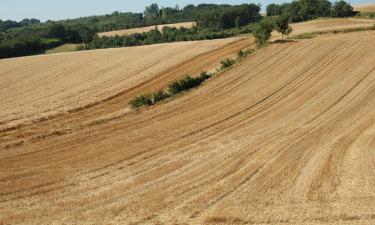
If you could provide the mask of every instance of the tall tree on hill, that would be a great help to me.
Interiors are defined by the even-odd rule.
[[[341,1],[335,2],[332,7],[331,12],[331,16],[336,17],[347,17],[352,16],[354,12],[353,11],[353,7],[348,3],[342,0]]]
[[[282,16],[277,17],[275,21],[275,28],[278,32],[282,34],[282,40],[284,36],[285,35],[289,35],[292,31],[293,30],[291,26],[289,25],[289,21],[290,21],[289,17],[285,15],[280,15]]]
[[[269,41],[272,35],[272,33],[274,26],[272,22],[268,20],[263,20],[253,26],[253,35],[258,48],[263,47],[268,44]]]
[[[156,20],[156,19],[160,18],[160,11],[159,6],[155,3],[145,8],[144,15],[147,20],[152,21]]]

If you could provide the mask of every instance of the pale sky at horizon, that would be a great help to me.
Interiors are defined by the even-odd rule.
[[[36,18],[44,21],[49,20],[59,20],[94,15],[98,15],[109,14],[115,11],[124,12],[143,12],[145,6],[156,3],[160,6],[170,6],[172,7],[176,5],[183,7],[188,4],[212,3],[219,4],[223,4],[260,3],[263,7],[271,3],[291,2],[287,0],[209,0],[205,1],[197,0],[138,0],[130,2],[131,1],[109,0],[59,0],[60,1],[52,0],[1,0],[0,15],[0,20],[5,20],[9,19],[19,21],[25,18]],[[368,3],[375,3],[375,0],[349,0],[352,5]]]

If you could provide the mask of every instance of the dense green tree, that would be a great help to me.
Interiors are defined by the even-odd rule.
[[[25,19],[19,22],[8,20],[4,21],[0,20],[0,32],[3,31],[5,31],[14,28],[24,27],[32,25],[39,24],[40,22],[40,20],[34,19]]]
[[[268,44],[269,41],[271,37],[274,26],[272,22],[269,20],[263,20],[253,26],[253,35],[255,38],[255,42],[256,40],[257,47],[262,47]]]
[[[257,22],[260,18],[259,11],[260,13],[260,6],[253,4],[244,4],[235,6],[227,5],[214,5],[202,4],[198,5],[196,11],[199,12],[194,19],[197,21],[198,26],[207,28],[216,29],[225,29],[243,26],[253,22]]]
[[[331,16],[336,17],[347,17],[352,16],[354,12],[353,11],[353,7],[348,3],[342,0],[341,1],[335,2],[332,7],[331,12]]]
[[[86,27],[83,27],[78,30],[78,35],[79,41],[83,42],[84,43],[88,43],[92,41],[96,35],[96,33],[92,30]]]
[[[159,7],[155,2],[154,4],[150,4],[152,5],[146,7],[144,13],[144,15],[146,19],[151,21],[154,20],[158,19],[160,16],[160,12]]]
[[[283,35],[288,35],[292,32],[292,28],[289,24],[290,18],[288,16],[284,15],[279,15],[275,20],[275,28],[278,32],[282,34],[282,38],[285,36]]]
[[[322,17],[326,17],[330,16],[330,14],[332,3],[330,1],[324,0],[320,0],[318,1],[317,16]]]
[[[65,27],[61,24],[52,24],[48,27],[47,32],[47,36],[50,38],[57,38],[64,39],[66,30]]]
[[[282,7],[280,5],[276,4],[271,4],[267,6],[266,11],[266,15],[269,16],[276,16],[282,14]]]
[[[267,7],[267,15],[272,16],[276,14],[285,14],[289,16],[292,22],[297,22],[304,21],[312,19],[319,17],[327,17],[331,15],[333,16],[342,17],[350,15],[353,15],[352,11],[349,4],[343,1],[337,3],[332,7],[331,1],[325,0],[295,0],[290,3],[286,3],[282,5],[272,4]]]

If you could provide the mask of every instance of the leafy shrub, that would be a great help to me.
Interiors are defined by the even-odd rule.
[[[144,106],[149,106],[153,105],[152,96],[150,95],[142,95],[140,96],[139,96],[134,99],[129,103],[132,108],[138,108]]]
[[[358,12],[355,17],[359,18],[370,19],[375,19],[375,12]]]
[[[212,77],[212,75],[206,72],[202,72],[198,77],[194,78],[187,76],[184,78],[180,80],[174,82],[170,84],[167,92],[162,90],[148,95],[142,95],[130,101],[129,105],[133,108],[138,108],[144,106],[150,106],[158,103],[177,94],[188,90],[200,85],[203,82],[211,77]]]
[[[240,50],[237,55],[238,59],[239,57],[240,59],[245,57],[245,54],[243,50]]]
[[[212,77],[212,74],[210,74],[205,71],[203,71],[202,73],[201,71],[200,78],[203,82],[204,81]]]
[[[153,104],[155,104],[164,100],[170,97],[170,94],[164,91],[159,91],[157,92],[152,94],[152,98]]]
[[[228,59],[226,59],[222,61],[221,62],[221,68],[222,70],[227,68],[230,67],[236,63],[236,60],[227,58]]]
[[[253,27],[253,36],[254,36],[257,47],[262,47],[268,44],[269,41],[271,37],[272,32],[274,28],[274,25],[272,21],[268,20],[263,20],[257,24],[256,23]]]
[[[332,5],[331,12],[331,16],[334,17],[347,17],[355,15],[355,14],[353,11],[353,7],[348,3],[342,0],[336,2]]]
[[[201,84],[203,81],[200,77],[196,78],[193,78],[189,76],[186,76],[186,77],[178,81],[173,82],[169,87],[169,93],[174,95],[184,91],[188,90],[197,86]]]
[[[246,49],[248,50],[243,51],[245,50],[240,50],[237,55],[237,58],[240,59],[245,58],[250,55],[256,50],[252,49]]]
[[[275,20],[275,28],[278,32],[282,34],[282,40],[284,37],[284,35],[286,35],[288,36],[293,30],[291,26],[289,24],[290,19],[289,16],[283,15],[279,15]]]

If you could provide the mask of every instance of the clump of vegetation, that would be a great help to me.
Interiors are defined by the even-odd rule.
[[[129,105],[133,108],[139,108],[145,106],[151,106],[157,104],[157,103],[174,96],[180,93],[187,91],[200,85],[206,80],[210,78],[213,75],[206,72],[202,72],[199,77],[192,77],[187,75],[185,78],[175,81],[169,85],[168,89],[167,91],[161,90],[151,94],[143,95],[137,97],[130,101]]]
[[[172,94],[172,96],[191,89],[198,86],[206,80],[210,78],[212,76],[205,72],[202,72],[200,76],[195,78],[188,76],[180,80],[176,81],[169,85],[169,87],[168,91],[171,96]]]
[[[64,25],[56,23],[43,23],[43,24],[24,26],[26,27],[15,28],[0,32],[0,58],[23,56],[42,53],[49,49],[54,48],[66,43],[74,43],[78,44],[83,43],[88,43],[93,40],[96,35],[96,33],[88,28],[84,27],[65,27]]]
[[[133,108],[138,108],[144,106],[149,106],[153,105],[153,102],[151,98],[151,95],[141,95],[130,101],[129,105]]]
[[[227,30],[218,29],[204,28],[195,26],[191,28],[179,27],[181,28],[169,27],[164,27],[162,32],[156,29],[151,30],[147,32],[142,33],[138,33],[127,35],[121,36],[105,37],[97,37],[92,41],[88,44],[82,46],[81,48],[86,49],[100,49],[107,48],[126,47],[133,46],[148,45],[160,43],[165,43],[186,41],[203,40],[210,40],[215,39],[232,37],[237,35],[242,34],[250,33],[251,31],[247,26],[241,27],[239,30],[238,28],[226,29]]]
[[[159,91],[152,94],[152,100],[153,104],[155,104],[164,100],[170,97],[170,94],[167,92],[163,91]]]
[[[291,22],[300,22],[317,18],[322,17],[343,17],[354,16],[355,14],[351,5],[345,1],[340,0],[332,4],[329,0],[296,0],[289,3],[279,4],[271,4],[267,6],[266,11],[267,16],[272,16],[287,15],[290,19]]]
[[[371,19],[375,19],[375,12],[360,12],[355,16],[358,18]]]
[[[200,75],[196,77],[192,77],[188,75],[181,79],[173,82],[168,86],[167,90],[161,90],[154,93],[139,96],[130,101],[129,104],[131,108],[136,109],[145,106],[151,106],[184,92],[192,89],[200,85],[207,80],[211,78],[215,74],[210,74],[204,71]],[[240,60],[248,56],[253,53],[256,49],[248,49],[246,50],[242,50],[238,52],[236,59],[226,59],[222,61],[221,69],[225,69],[233,65]]]
[[[256,50],[254,49],[246,49],[248,50],[243,51],[245,50],[240,50],[237,54],[237,60],[241,60],[241,59],[245,58],[250,55]]]
[[[43,53],[47,50],[67,43],[82,44],[79,50],[116,47],[122,47],[160,43],[182,41],[224,38],[240,34],[243,32],[249,32],[246,26],[260,19],[260,6],[255,4],[228,5],[226,4],[211,4],[189,5],[181,9],[178,7],[159,7],[156,3],[145,8],[144,13],[120,12],[116,12],[106,15],[85,17],[66,20],[41,22],[35,19],[26,19],[19,22],[9,20],[5,21],[0,20],[0,58],[4,58],[38,54]],[[96,32],[101,32],[132,28],[171,23],[188,22],[195,21],[198,27],[191,29],[168,29],[161,34],[159,31],[153,30],[149,32],[121,37],[100,38],[96,36]]]
[[[223,70],[229,67],[230,67],[236,63],[236,61],[237,60],[228,58],[226,59],[221,61],[221,68],[219,69]]]
[[[283,15],[279,16],[275,19],[275,28],[278,32],[282,34],[282,40],[284,37],[284,35],[288,36],[293,30],[291,26],[289,24],[290,19],[289,16]]]
[[[273,30],[274,26],[272,21],[268,20],[262,20],[262,21],[258,23],[253,26],[253,36],[255,37],[255,41],[258,48],[266,46],[268,44],[271,37],[271,34]]]
[[[348,3],[342,0],[341,0],[334,3],[331,8],[331,16],[334,17],[347,17],[354,16],[355,14],[353,10],[353,7]]]

